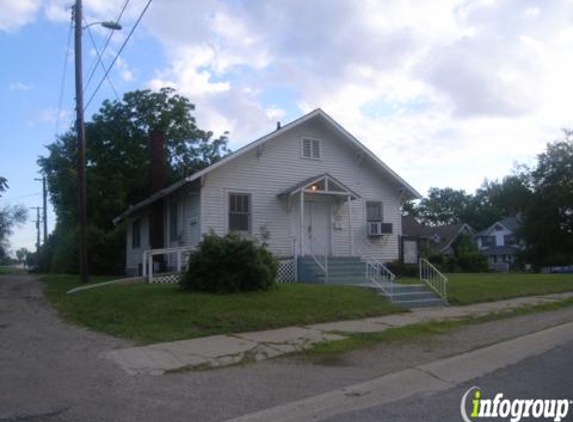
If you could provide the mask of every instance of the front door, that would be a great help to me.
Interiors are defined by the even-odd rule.
[[[314,254],[319,255],[331,255],[331,206],[330,202],[324,201],[305,201],[304,206],[303,236],[304,238],[302,253],[306,255]],[[296,222],[295,226],[297,240],[300,236],[300,209],[297,205],[293,211],[293,216]]]

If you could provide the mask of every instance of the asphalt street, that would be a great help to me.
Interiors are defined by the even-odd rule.
[[[132,346],[130,342],[114,338],[65,323],[58,318],[42,292],[43,284],[30,276],[0,276],[0,421],[111,421],[186,421],[221,421],[313,396],[458,353],[463,353],[479,346],[522,335],[573,320],[573,309],[516,318],[471,326],[454,333],[406,343],[399,342],[384,344],[339,358],[286,358],[222,369],[156,376],[128,374],[114,363],[101,357],[105,351]],[[551,392],[549,386],[559,380],[560,388],[570,387],[571,363],[569,359],[569,366],[560,369],[560,379],[550,375],[550,362],[526,380],[538,380],[548,386],[544,391]],[[439,397],[441,405],[437,407],[429,399],[427,404],[434,413],[438,407],[455,419],[444,419],[442,415],[439,420],[457,420],[456,407],[449,408],[458,398],[462,389],[458,389],[449,396]],[[429,412],[424,412],[424,420],[438,420]],[[427,398],[422,397],[412,401],[413,413],[416,405]],[[416,421],[416,415],[405,415],[403,420]],[[387,420],[388,415],[376,419],[377,415],[372,413],[373,420]],[[370,418],[366,413],[356,417]],[[377,409],[389,413],[392,409]],[[560,355],[566,359],[566,351]]]
[[[420,395],[386,405],[350,413],[340,414],[325,421],[332,422],[348,422],[352,421],[371,422],[391,421],[396,422],[407,422],[422,421],[429,422],[462,421],[460,413],[460,405],[462,397],[468,389],[475,386],[480,388],[483,398],[494,398],[499,392],[509,399],[564,399],[573,400],[573,341],[564,346],[556,348],[548,352],[538,356],[526,359],[517,364],[499,370],[485,376],[457,386],[449,390],[434,394]],[[573,404],[571,408],[565,421],[573,421]],[[488,421],[508,421],[508,418],[487,418]],[[533,418],[528,418],[521,421],[534,420]]]

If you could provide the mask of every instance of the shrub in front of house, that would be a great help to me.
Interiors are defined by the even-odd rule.
[[[210,233],[204,237],[197,250],[190,255],[187,270],[183,276],[180,285],[185,290],[200,291],[216,293],[232,293],[244,291],[267,290],[274,287],[279,265],[278,261],[266,247],[253,240],[241,237],[235,234],[229,234],[225,236],[220,236]]]

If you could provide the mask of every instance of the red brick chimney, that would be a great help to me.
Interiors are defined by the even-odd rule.
[[[151,195],[166,187],[166,180],[167,176],[166,171],[166,159],[165,140],[165,136],[163,132],[154,130],[150,134],[150,195]]]
[[[167,177],[166,159],[165,136],[163,132],[154,130],[149,134],[150,148],[150,175],[149,194],[152,195],[166,187]],[[153,249],[164,248],[163,207],[163,200],[158,200],[151,204],[150,211],[149,234],[150,247]]]

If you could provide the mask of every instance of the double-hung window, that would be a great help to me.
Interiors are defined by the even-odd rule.
[[[247,193],[229,193],[229,232],[245,232],[247,233],[251,231],[251,195]]]
[[[366,201],[366,219],[368,223],[373,222],[383,222],[383,213],[382,202],[376,201]]]

